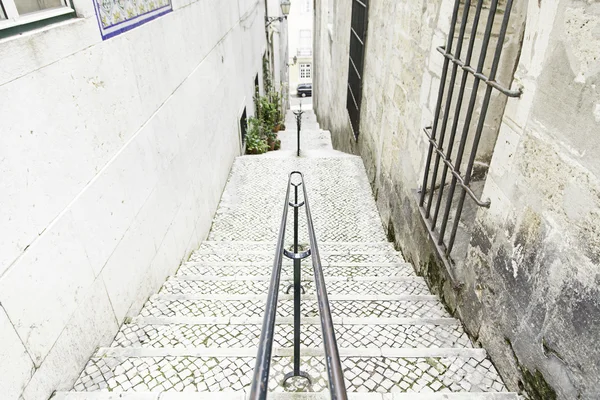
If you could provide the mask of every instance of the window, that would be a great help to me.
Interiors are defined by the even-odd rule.
[[[303,64],[300,64],[299,69],[300,67],[300,78],[303,79],[310,79],[312,76],[311,64],[307,63]]]
[[[53,19],[70,14],[74,14],[74,10],[70,6],[68,0],[0,0],[0,31],[3,30],[44,20]]]
[[[466,253],[468,241],[455,239],[467,237],[470,221],[461,218],[467,194],[476,207],[489,207],[491,202],[479,198],[487,171],[486,165],[477,158],[483,131],[487,129],[486,115],[492,114],[492,119],[502,119],[493,113],[504,112],[499,109],[489,110],[491,96],[494,89],[506,96],[519,97],[521,92],[510,90],[496,81],[510,17],[512,1],[505,2],[506,10],[497,10],[498,2],[492,2],[489,10],[482,10],[482,3],[478,2],[476,6],[462,0],[455,0],[450,31],[446,45],[438,47],[439,56],[444,58],[433,123],[431,127],[425,127],[425,133],[429,143],[419,205],[421,214],[442,258],[448,265],[453,261],[451,254],[456,242],[463,247],[460,256]],[[475,40],[464,40],[477,37],[484,31],[479,45]],[[474,215],[472,204],[468,204],[471,211],[465,214]],[[491,136],[489,129],[483,137]],[[457,18],[461,8],[462,16]]]
[[[349,67],[347,99],[347,108],[356,140],[358,138],[360,121],[360,115],[362,96],[362,82],[364,59],[364,50],[367,28],[368,0],[352,0],[352,16],[350,38]]]

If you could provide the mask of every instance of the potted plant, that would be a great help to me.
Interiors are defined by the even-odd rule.
[[[262,133],[262,129],[260,121],[257,119],[252,117],[248,119],[249,127],[248,132],[246,136],[246,154],[261,154],[267,152],[269,148],[266,137]]]

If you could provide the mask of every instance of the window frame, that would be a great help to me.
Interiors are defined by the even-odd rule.
[[[312,81],[312,64],[310,63],[300,63],[299,66],[299,73],[300,79],[311,79]],[[304,74],[306,76],[303,76],[303,72]]]
[[[0,7],[6,19],[0,20],[0,38],[2,37],[3,31],[13,28],[21,27],[27,25],[47,20],[52,20],[70,14],[74,14],[75,12],[69,0],[61,0],[62,6],[45,9],[21,15],[19,13],[16,6],[15,0],[0,0]]]

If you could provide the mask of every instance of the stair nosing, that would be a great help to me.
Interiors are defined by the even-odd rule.
[[[265,266],[272,266],[274,262],[264,262],[242,261],[187,261],[182,263],[182,266],[256,266],[260,267]],[[401,267],[410,266],[412,269],[412,264],[404,261],[402,262],[375,262],[371,263],[363,262],[322,262],[322,266],[326,267],[330,266],[335,267]]]
[[[160,348],[142,347],[101,347],[95,354],[95,358],[109,357],[113,358],[130,357],[228,357],[232,358],[249,357],[255,357],[258,351],[258,347],[213,347],[203,348],[199,347],[177,348],[164,347]],[[376,357],[399,358],[438,358],[461,357],[483,360],[487,357],[487,352],[480,348],[466,348],[462,347],[454,348],[402,348],[374,347],[366,348],[338,347],[340,357]],[[305,357],[320,357],[326,355],[323,347],[301,347],[301,354]],[[273,346],[271,355],[275,357],[289,357],[294,355],[294,347],[285,347]]]
[[[178,274],[168,277],[167,281],[232,281],[264,281],[268,282],[272,279],[271,275],[228,275],[224,276],[218,275],[188,274]],[[424,279],[422,277],[415,275],[411,275],[407,276],[325,276],[325,282],[336,282],[342,281],[353,282],[377,282],[382,281],[405,282],[420,282],[424,283]],[[290,281],[294,280],[286,277],[286,279],[281,279],[282,282]],[[314,279],[303,279],[302,282],[312,282]]]
[[[246,294],[235,295],[223,294],[155,294],[150,297],[151,300],[182,301],[266,301],[268,295]],[[434,301],[440,301],[436,295],[395,295],[341,294],[330,294],[328,297],[329,301],[413,301],[417,302]],[[279,294],[277,300],[288,301],[293,301],[293,294]],[[302,295],[302,300],[317,301],[317,295]]]
[[[247,400],[248,393],[244,391],[198,392],[73,392],[57,391],[51,400],[114,400],[118,399],[131,400]],[[404,393],[374,393],[348,392],[348,400],[519,400],[518,394],[514,392],[452,392],[420,393],[416,392]],[[325,392],[318,392],[306,393],[296,392],[292,393],[270,392],[269,399],[276,400],[330,400],[330,395]]]
[[[230,316],[212,317],[134,317],[127,323],[139,325],[169,325],[173,324],[182,325],[262,325],[263,321],[263,317],[238,317],[231,315]],[[332,317],[334,325],[424,325],[447,326],[463,326],[458,319],[450,317],[384,317],[380,318],[374,317]],[[304,317],[300,320],[302,325],[320,325],[321,321],[319,317]],[[276,325],[290,325],[294,323],[294,317],[278,317],[275,322]]]

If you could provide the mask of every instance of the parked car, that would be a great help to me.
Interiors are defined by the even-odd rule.
[[[297,88],[297,96],[299,97],[303,97],[312,96],[312,84],[310,83],[302,83],[304,84],[299,84]]]

